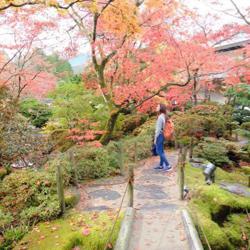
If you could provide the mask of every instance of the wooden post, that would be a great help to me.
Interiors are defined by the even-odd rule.
[[[128,186],[129,185],[128,189],[130,190],[128,190],[129,196],[129,207],[133,207],[134,201],[134,164],[129,164],[129,182]]]
[[[118,163],[120,168],[120,172],[123,177],[125,174],[124,164],[124,160],[123,147],[122,142],[118,142],[117,144],[118,150]]]
[[[239,140],[238,131],[235,131],[235,141],[238,142]]]
[[[74,186],[76,186],[77,188],[78,184],[78,181],[77,174],[76,170],[75,157],[74,153],[70,150],[69,153],[69,158],[71,166],[73,177],[73,182]]]
[[[194,141],[193,135],[191,138],[190,145],[189,158],[192,159],[193,155]]]
[[[65,202],[64,195],[63,178],[61,168],[59,164],[57,164],[57,171],[56,175],[57,181],[57,190],[58,196],[60,207],[61,214],[62,216],[65,212]]]
[[[135,142],[134,145],[134,162],[136,163],[138,159],[138,154],[137,156],[138,153],[137,148],[138,150],[137,146],[137,142]]]
[[[180,170],[179,169],[180,177],[180,199],[183,200],[184,200],[184,192],[185,176],[185,172],[184,172],[186,160],[187,150],[187,148],[181,148],[179,155],[180,159],[179,164],[178,163]]]

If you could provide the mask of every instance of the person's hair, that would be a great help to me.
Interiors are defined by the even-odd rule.
[[[164,113],[166,116],[167,112],[167,108],[166,105],[161,103],[160,106],[159,112],[162,113]]]

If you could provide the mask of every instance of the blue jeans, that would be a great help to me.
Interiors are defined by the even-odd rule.
[[[169,167],[169,163],[166,157],[164,150],[164,138],[163,134],[161,134],[157,137],[156,142],[156,150],[158,154],[160,157],[160,166],[164,167],[164,168],[168,168]],[[164,165],[165,163],[165,166]]]

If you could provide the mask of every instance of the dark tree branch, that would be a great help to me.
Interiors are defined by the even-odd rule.
[[[241,11],[238,6],[235,2],[234,0],[230,0],[230,1],[233,5],[237,12],[240,16],[245,22],[247,25],[250,25],[250,22],[246,17]]]
[[[18,54],[19,52],[20,54],[20,52],[24,47],[23,45],[23,47],[16,51],[12,57],[2,66],[0,70],[0,75],[8,65],[9,64],[11,63]]]
[[[29,1],[27,2],[26,2],[19,4],[12,3],[12,2],[2,7],[0,7],[0,11],[3,11],[7,9],[12,7],[16,8],[20,8],[28,5],[36,5],[37,3],[33,1]]]
[[[188,73],[188,77],[186,82],[184,83],[179,83],[171,82],[173,83],[168,83],[160,88],[160,89],[150,95],[146,97],[142,100],[136,105],[135,106],[134,108],[137,108],[141,106],[142,104],[156,96],[160,94],[160,92],[165,91],[170,87],[174,86],[183,87],[187,86],[193,78],[193,77],[190,76],[189,71]]]
[[[35,1],[27,1],[23,3],[17,4],[19,3],[14,3],[12,2],[2,7],[0,7],[0,11],[3,11],[9,8],[19,8],[31,5],[44,5],[44,3],[37,1],[33,0]],[[67,10],[68,9],[75,5],[75,4],[83,2],[91,2],[91,0],[76,0],[65,6],[63,5],[57,4],[51,5],[49,6],[53,7]]]

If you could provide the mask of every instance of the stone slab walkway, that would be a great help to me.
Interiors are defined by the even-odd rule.
[[[173,172],[163,173],[152,168],[158,163],[158,158],[151,158],[145,163],[143,167],[139,168],[135,171],[135,207],[137,210],[129,250],[185,250],[189,249],[186,234],[184,230],[184,227],[181,216],[181,210],[185,205],[185,203],[179,201],[179,192],[176,167],[177,159],[177,154],[175,151],[167,153],[168,159],[174,168]]]
[[[131,238],[129,250],[189,250],[187,239],[181,217],[181,209],[185,206],[185,202],[179,201],[179,190],[178,186],[176,165],[177,161],[177,151],[167,152],[168,159],[174,168],[172,172],[164,173],[162,171],[153,169],[158,163],[158,157],[153,157],[144,161],[138,162],[138,166],[135,170],[135,189],[134,206],[136,210],[136,217]],[[81,195],[83,198],[78,205],[78,210],[98,211],[111,209],[114,210],[119,208],[124,193],[126,189],[126,179],[123,177],[115,177],[111,178],[89,182],[80,189],[85,193]],[[123,208],[127,208],[128,198],[126,195],[123,204]]]

